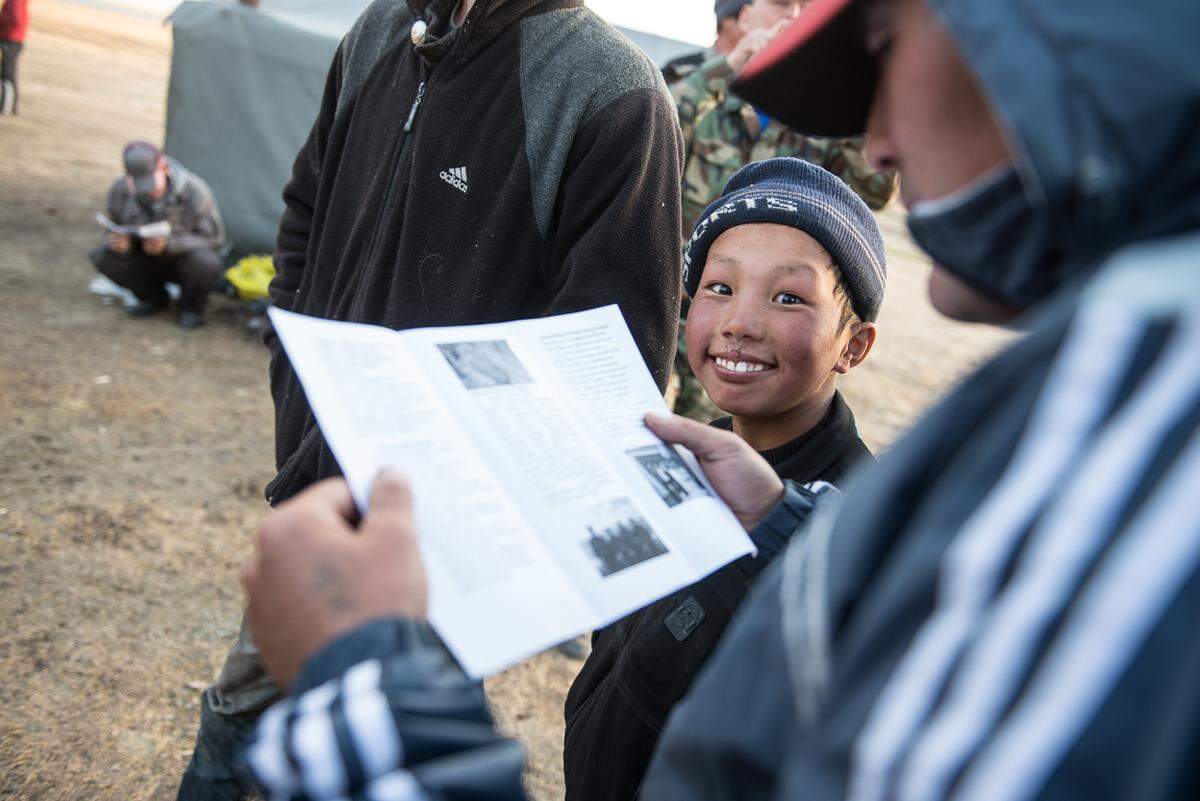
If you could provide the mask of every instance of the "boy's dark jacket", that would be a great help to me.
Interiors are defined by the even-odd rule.
[[[653,375],[663,385],[673,355],[680,285],[679,196],[682,146],[674,109],[658,71],[635,46],[584,7],[581,0],[479,0],[457,30],[446,24],[456,0],[375,0],[348,34],[333,61],[318,118],[294,165],[277,240],[272,300],[280,308],[331,319],[379,324],[394,328],[500,322],[618,303]],[[279,473],[266,492],[274,504],[338,469],[315,424],[298,382],[272,331],[265,338],[272,352],[271,382],[276,408],[276,456]],[[414,46],[412,26],[418,18],[428,25],[425,41]]]
[[[745,557],[594,634],[593,650],[567,696],[565,715],[564,771],[567,801],[616,801],[635,798],[669,711],[685,695],[756,578],[780,550],[759,542],[759,555]],[[871,454],[858,435],[853,415],[840,393],[835,393],[829,412],[817,427],[785,445],[762,454],[782,478],[802,484],[818,480],[837,485],[850,468]],[[712,423],[729,430],[729,417]],[[686,617],[702,618],[698,624],[685,622]]]

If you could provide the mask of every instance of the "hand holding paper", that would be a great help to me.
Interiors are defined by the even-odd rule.
[[[784,485],[778,474],[747,442],[736,434],[676,415],[668,417],[651,414],[645,419],[648,427],[667,442],[685,447],[695,455],[705,475],[720,498],[724,500],[747,532],[756,527],[783,497]]]
[[[104,214],[98,212],[94,215],[96,222],[113,234],[128,238],[135,237],[144,240],[160,239],[164,240],[170,237],[172,229],[170,222],[165,220],[139,225],[121,225],[116,223]]]
[[[343,479],[327,479],[286,503],[266,519],[260,529],[257,551],[241,574],[248,598],[247,614],[265,666],[281,687],[289,687],[306,660],[330,641],[372,619],[391,617],[423,619],[427,608],[426,578],[414,534],[411,493],[407,482],[397,474],[385,471],[373,483],[370,506],[356,530],[350,519],[358,517],[348,488]]]
[[[429,576],[429,619],[469,673],[480,678],[534,653],[625,615],[754,550],[737,519],[713,493],[692,455],[665,444],[643,424],[646,413],[667,411],[616,306],[591,311],[514,323],[396,332],[378,327],[326,321],[271,309],[271,318],[360,509],[380,468],[399,467],[413,483],[417,538]]]

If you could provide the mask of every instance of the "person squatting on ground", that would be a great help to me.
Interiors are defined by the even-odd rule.
[[[219,252],[225,241],[224,226],[212,191],[204,181],[147,141],[135,141],[126,146],[122,155],[126,174],[114,182],[107,195],[106,214],[116,225],[134,227],[166,221],[170,227],[169,235],[144,239],[133,235],[108,232],[105,244],[92,250],[88,256],[97,270],[135,295],[139,302],[127,310],[131,317],[145,317],[167,307],[166,282],[179,284],[181,292],[178,305],[178,325],[189,329],[201,325],[210,289],[223,272],[223,262]]]
[[[715,54],[692,73],[671,87],[684,134],[685,162],[683,185],[683,232],[691,232],[703,211],[718,197],[735,172],[748,163],[783,156],[794,156],[827,169],[849,184],[871,209],[883,209],[894,193],[896,182],[894,170],[877,170],[865,161],[862,137],[828,137],[804,135],[729,91],[729,84],[740,69],[800,13],[808,0],[753,0],[742,5],[737,14],[737,25],[744,34],[729,55]],[[688,368],[686,337],[681,335],[676,363],[678,393],[673,410],[706,422],[717,413]],[[839,84],[838,75],[820,76],[835,91]]]
[[[868,154],[875,164],[900,168],[914,239],[934,257],[930,293],[938,310],[962,320],[1015,320],[1027,333],[968,376],[870,468],[849,480],[841,504],[827,492],[784,554],[761,576],[716,651],[666,725],[640,794],[645,799],[839,799],[1168,801],[1200,794],[1200,637],[1200,514],[1194,498],[1200,475],[1200,194],[1200,70],[1194,52],[1200,5],[1172,0],[1104,4],[1088,0],[819,0],[745,72],[736,90],[791,125],[831,136],[870,132]],[[292,695],[265,715],[247,759],[270,797],[325,799],[388,789],[397,799],[521,798],[521,748],[494,733],[481,688],[467,680],[421,622],[426,591],[405,484],[386,474],[359,525],[345,482],[326,482],[266,520],[245,575],[251,625],[263,635],[263,657]],[[715,487],[750,532],[794,530],[806,507],[748,444],[730,433],[679,418],[650,419],[654,431],[695,451]],[[311,588],[318,567],[341,579],[336,603]],[[844,75],[837,89],[805,76]]]
[[[653,376],[664,387],[674,352],[681,281],[679,214],[682,146],[674,110],[658,69],[634,46],[576,0],[407,0],[376,0],[348,33],[334,58],[317,122],[295,162],[277,242],[272,299],[277,307],[315,316],[402,328],[497,322],[586,309],[617,302]],[[242,637],[203,700],[196,752],[180,788],[181,799],[239,797],[234,766],[235,745],[279,692],[262,671],[252,644]],[[266,491],[271,504],[280,503],[317,481],[340,472],[314,421],[297,379],[274,334],[267,332],[275,406],[277,475]]]
[[[0,5],[0,115],[10,115],[15,116],[18,112],[18,60],[24,46],[28,25],[28,0],[4,0]]]
[[[886,278],[884,242],[871,211],[842,181],[820,168],[797,159],[779,157],[741,169],[699,221],[685,254],[685,289],[692,300],[687,331],[691,368],[716,406],[731,415],[712,422],[745,438],[781,478],[804,485],[814,482],[839,483],[853,465],[872,458],[857,433],[853,415],[836,387],[838,377],[859,365],[872,349]],[[741,559],[594,634],[592,652],[567,696],[564,772],[567,801],[634,799],[665,721],[706,662],[754,580],[786,545],[785,537],[756,540],[757,556]],[[811,485],[802,494],[827,489]]]

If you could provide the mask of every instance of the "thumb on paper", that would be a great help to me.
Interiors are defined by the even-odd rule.
[[[655,434],[670,444],[682,445],[702,459],[716,448],[720,447],[728,432],[713,427],[678,415],[666,416],[649,413],[645,418],[646,425]]]
[[[410,484],[405,476],[398,471],[391,468],[384,468],[376,477],[371,487],[367,512],[364,518],[363,529],[406,527],[410,525],[413,504]]]

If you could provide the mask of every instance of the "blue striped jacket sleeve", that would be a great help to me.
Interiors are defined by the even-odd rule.
[[[524,756],[518,744],[497,735],[479,684],[470,681],[427,628],[399,620],[375,620],[332,643],[305,666],[291,697],[273,706],[261,719],[244,758],[267,798],[309,801],[357,798],[402,801],[468,798],[501,801],[524,799],[520,776]]]

